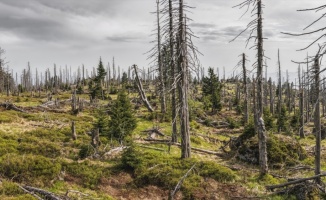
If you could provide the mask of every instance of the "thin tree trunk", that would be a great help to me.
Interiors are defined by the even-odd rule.
[[[243,76],[244,92],[245,96],[244,101],[244,120],[245,124],[248,124],[249,120],[249,111],[248,98],[248,94],[247,79],[246,64],[246,60],[244,52],[242,56],[243,72]]]
[[[180,77],[180,80],[178,84],[179,88],[179,95],[180,113],[180,117],[181,149],[181,158],[190,158],[191,156],[190,136],[189,127],[189,120],[188,97],[188,68],[186,58],[187,49],[186,38],[186,32],[184,24],[185,19],[183,10],[184,8],[184,4],[183,0],[179,0],[179,25],[178,40],[179,46],[177,54],[179,57],[178,61]]]
[[[258,121],[258,127],[259,149],[259,153],[260,173],[263,175],[268,173],[267,154],[267,137],[263,117],[263,86],[262,82],[263,62],[263,43],[262,22],[262,4],[261,0],[257,0],[257,15],[258,21],[257,30],[258,44],[257,42],[258,48],[258,53],[257,51],[258,56],[257,75],[257,99]]]
[[[171,92],[172,94],[171,104],[172,108],[172,142],[177,142],[177,117],[176,98],[176,88],[175,82],[176,84],[175,75],[175,65],[174,58],[175,58],[174,54],[174,50],[173,27],[173,13],[172,0],[169,0],[169,35],[170,55],[171,75],[171,79],[173,83]]]
[[[320,72],[319,59],[316,55],[314,66],[314,74],[315,84],[314,93],[315,98],[313,102],[314,102],[315,106],[314,120],[314,124],[316,133],[315,132],[316,138],[315,159],[315,175],[319,175],[321,172],[321,129],[320,110],[319,96],[320,82]],[[316,179],[317,183],[319,184],[322,182],[321,181],[320,177]]]
[[[160,1],[158,0],[156,0],[157,6],[157,33],[158,57],[159,78],[160,82],[160,97],[161,109],[161,113],[166,113],[166,107],[165,90],[164,75],[163,68],[161,50],[161,32],[160,21],[160,17],[159,13],[160,13],[159,7]]]
[[[303,87],[302,78],[300,72],[301,72],[300,65],[298,70],[299,80],[299,87],[300,93],[299,102],[300,118],[300,125],[299,132],[300,138],[304,138],[305,137],[304,132],[304,91]]]

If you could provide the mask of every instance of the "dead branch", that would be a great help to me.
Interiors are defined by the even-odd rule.
[[[143,102],[148,110],[148,111],[153,112],[154,112],[153,108],[152,107],[148,101],[144,91],[143,88],[142,84],[138,76],[137,67],[136,65],[133,65],[135,74],[136,75],[135,79],[136,81],[139,94]]]
[[[277,188],[281,188],[286,186],[295,184],[307,181],[307,180],[311,180],[320,178],[321,177],[326,176],[326,174],[320,174],[318,175],[306,178],[299,179],[292,181],[290,181],[286,183],[275,185],[270,185],[266,186],[266,189],[269,190],[273,191],[273,190]]]
[[[181,187],[184,181],[187,177],[191,171],[192,171],[196,164],[194,164],[187,172],[180,180],[177,184],[175,188],[169,195],[169,200],[173,200],[174,198],[174,196],[176,193]]]

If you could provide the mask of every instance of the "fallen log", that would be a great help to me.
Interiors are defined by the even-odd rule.
[[[33,193],[37,193],[43,196],[45,198],[43,199],[50,200],[63,200],[63,199],[59,197],[52,193],[45,190],[29,186],[22,186],[24,189],[28,191]]]
[[[307,180],[311,180],[316,179],[321,177],[326,176],[326,172],[325,174],[321,174],[310,177],[304,178],[299,179],[285,183],[276,185],[268,185],[264,187],[268,190],[274,191],[273,190],[277,188],[281,188],[286,186],[295,184],[307,181]]]
[[[27,111],[25,111],[21,108],[20,108],[13,104],[9,102],[4,102],[6,103],[2,103],[1,102],[0,107],[3,107],[8,110],[12,110],[25,113]]]

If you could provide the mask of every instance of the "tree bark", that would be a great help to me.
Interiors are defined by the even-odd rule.
[[[161,109],[161,113],[166,113],[166,106],[165,93],[165,89],[164,76],[162,59],[161,50],[161,32],[160,21],[160,17],[159,13],[160,13],[159,7],[160,1],[158,0],[156,0],[157,8],[157,38],[158,56],[158,67],[159,71],[160,89],[160,97]]]
[[[258,132],[259,144],[259,153],[260,173],[263,175],[268,173],[267,154],[267,138],[263,117],[263,97],[262,99],[263,93],[262,75],[263,67],[263,43],[262,22],[262,2],[261,0],[257,0],[257,17],[258,21],[257,28],[257,33],[258,41],[257,45],[258,53],[257,51],[258,56],[257,75],[257,101],[258,117],[257,128]]]
[[[315,96],[313,103],[314,101],[315,106],[314,121],[314,126],[316,131],[315,136],[316,134],[316,139],[315,158],[315,175],[319,175],[321,172],[321,163],[320,165],[321,159],[321,129],[320,110],[319,94],[320,84],[320,72],[319,59],[316,55],[314,66],[314,70],[315,88],[314,94],[315,92],[314,98]],[[316,177],[316,181],[319,185],[321,182],[321,180],[319,176],[317,179]]]
[[[190,158],[191,156],[190,136],[189,127],[189,120],[188,97],[188,68],[186,55],[187,51],[186,36],[186,32],[184,24],[185,17],[184,16],[184,0],[179,0],[179,26],[178,39],[179,47],[177,50],[179,70],[180,80],[178,84],[179,92],[180,115],[180,122],[181,144],[181,158]]]
[[[175,58],[174,51],[174,47],[173,28],[173,11],[172,0],[169,0],[169,35],[170,55],[171,75],[170,74],[171,78],[172,82],[173,82],[171,91],[171,95],[172,117],[172,142],[177,142],[177,117],[176,98],[176,87],[175,82],[176,84],[175,75],[175,64],[174,60]]]
[[[245,96],[244,101],[244,123],[247,124],[248,124],[249,120],[249,111],[248,98],[248,94],[247,79],[246,64],[246,60],[244,52],[242,56],[243,72],[243,76],[244,92]]]

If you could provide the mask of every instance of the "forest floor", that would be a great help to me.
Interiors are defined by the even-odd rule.
[[[96,155],[90,143],[91,139],[89,133],[93,128],[99,116],[99,107],[105,107],[109,102],[101,101],[96,105],[85,106],[84,110],[76,115],[70,112],[70,94],[62,93],[53,97],[59,98],[62,103],[56,106],[43,106],[48,101],[45,94],[40,97],[33,97],[29,94],[23,94],[19,97],[0,97],[0,103],[10,102],[22,111],[14,110],[2,105],[0,109],[0,199],[37,199],[35,195],[42,197],[41,194],[25,191],[20,187],[29,186],[36,187],[53,194],[63,199],[146,199],[150,200],[159,199],[168,199],[170,193],[190,168],[194,166],[175,195],[175,199],[297,199],[295,190],[287,190],[288,194],[265,190],[265,186],[278,184],[286,182],[290,179],[309,177],[314,175],[314,150],[315,140],[312,134],[312,126],[308,123],[307,135],[306,139],[300,139],[295,132],[291,136],[287,133],[275,134],[273,130],[268,132],[273,141],[289,144],[299,144],[304,150],[305,157],[301,158],[295,154],[286,153],[288,147],[272,146],[277,155],[271,154],[270,175],[260,176],[258,163],[241,160],[241,148],[232,150],[228,144],[244,132],[244,128],[240,122],[242,117],[234,110],[225,109],[214,115],[203,111],[201,103],[194,100],[190,102],[191,113],[191,131],[192,159],[180,160],[180,146],[162,142],[169,139],[171,135],[171,124],[168,119],[162,121],[158,112],[150,113],[143,107],[136,109],[134,113],[137,118],[137,127],[133,133],[134,145],[116,153],[107,153],[121,145],[113,141],[107,135],[101,134],[101,144]],[[157,136],[152,140],[148,140],[148,133],[143,131],[157,129],[165,135]],[[76,125],[77,140],[72,140],[71,127],[72,120]],[[322,170],[326,172],[326,156],[322,154]],[[246,143],[248,150],[256,143],[254,139]],[[78,95],[82,98],[88,99],[88,95]],[[322,147],[325,148],[326,142],[322,140]],[[313,194],[308,190],[306,197]],[[110,95],[114,101],[116,95]],[[252,150],[254,158],[256,150]],[[131,99],[138,95],[132,94]]]

